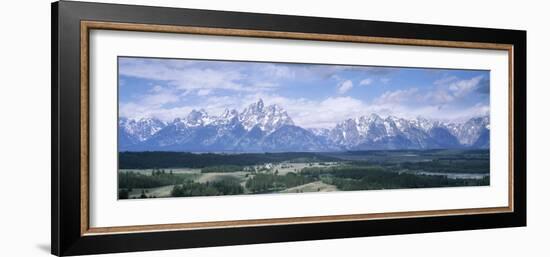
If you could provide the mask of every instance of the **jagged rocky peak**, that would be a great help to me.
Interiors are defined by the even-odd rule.
[[[425,118],[421,116],[419,116],[414,120],[412,120],[412,124],[418,128],[424,130],[424,131],[428,131],[434,127],[438,125],[438,122],[433,121]]]
[[[208,117],[208,113],[203,109],[197,110],[193,109],[187,116],[187,120],[200,120],[206,117]]]
[[[489,124],[490,120],[489,121],[489,116],[479,116],[481,117],[477,117],[470,119],[470,121],[478,123],[484,125]]]
[[[250,104],[248,107],[244,109],[242,113],[243,115],[252,114],[262,113],[264,109],[264,103],[262,99],[260,98],[257,102]]]
[[[394,122],[402,119],[398,117],[393,115],[388,115],[385,120],[388,121],[394,121]]]
[[[226,108],[220,117],[220,118],[227,119],[231,119],[237,117],[238,117],[239,114],[238,111],[234,109],[231,110],[227,109]]]
[[[309,128],[311,129],[307,129],[315,135],[318,136],[325,137],[329,136],[330,132],[330,129],[324,128]]]
[[[272,104],[274,105],[270,105],[266,108],[266,112],[268,113],[277,114],[282,113],[286,113],[286,112],[283,108],[276,104]]]
[[[362,116],[358,118],[361,124],[362,123],[379,123],[383,121],[383,120],[379,115],[375,113],[372,113],[366,116]]]
[[[294,123],[290,117],[284,109],[278,105],[274,105],[264,106],[264,103],[262,99],[259,99],[258,101],[250,105],[246,108],[239,114],[239,118],[243,125],[245,129],[250,131],[253,128],[257,126],[264,132],[270,133],[279,128],[285,125],[294,125]]]
[[[231,124],[235,125],[235,124],[240,122],[239,119],[239,114],[237,110],[233,109],[229,110],[230,109],[225,109],[223,113],[219,116],[215,118],[212,124],[217,125],[231,125]]]
[[[470,145],[475,143],[478,139],[485,131],[490,129],[490,121],[489,116],[482,116],[476,117],[470,119],[463,123],[451,123],[447,125],[448,129],[449,129],[450,133],[456,136],[461,144]]]
[[[363,130],[368,129],[369,126],[373,125],[377,125],[382,124],[383,120],[380,116],[375,113],[371,113],[371,114],[361,116],[354,119],[353,119],[356,125],[358,126],[359,130]]]
[[[147,117],[143,117],[138,119],[133,119],[123,118],[119,119],[119,128],[129,135],[132,135],[134,139],[141,142],[146,140],[150,137],[155,134],[166,126],[167,124],[158,119],[154,118]]]
[[[339,123],[332,129],[330,131],[328,139],[338,145],[350,145],[355,143],[353,142],[358,142],[360,139],[360,134],[358,130],[358,126],[356,120],[358,119],[348,119],[340,123]]]
[[[174,119],[171,123],[171,124],[183,127],[186,127],[186,118],[182,118],[178,117]]]
[[[321,151],[395,149],[469,148],[489,148],[490,125],[488,116],[475,117],[462,122],[444,123],[440,121],[419,117],[411,119],[393,116],[382,117],[375,113],[366,114],[362,116],[345,119],[331,127],[321,128],[303,128],[296,125],[286,111],[279,104],[264,105],[264,100],[260,99],[245,108],[240,112],[234,109],[227,109],[218,116],[211,116],[203,109],[195,110],[168,123],[152,118],[128,119],[120,116],[119,123],[119,145],[121,150],[165,150],[188,151],[260,151]]]
[[[186,119],[186,124],[189,126],[193,127],[198,126],[202,126],[208,124],[211,120],[207,112],[203,109],[198,110],[198,111],[193,109],[187,116]]]

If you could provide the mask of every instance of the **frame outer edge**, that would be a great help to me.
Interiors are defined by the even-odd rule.
[[[514,56],[514,80],[515,84],[514,91],[514,99],[516,102],[514,116],[515,134],[516,146],[514,147],[515,153],[515,162],[516,174],[515,179],[516,187],[520,193],[513,195],[517,198],[516,200],[518,208],[518,226],[527,226],[527,139],[527,67],[527,31],[518,31],[516,35],[515,50],[517,55]]]
[[[80,70],[79,39],[74,37],[75,33],[79,33],[80,26],[78,22],[81,17],[80,11],[84,10],[82,2],[60,1],[55,3],[57,20],[55,32],[57,32],[55,48],[56,54],[55,61],[57,62],[55,67],[56,75],[56,102],[55,114],[57,128],[55,137],[56,151],[52,153],[57,163],[54,176],[57,181],[55,189],[57,193],[51,204],[55,201],[57,213],[56,220],[57,241],[56,246],[52,246],[52,253],[61,256],[78,254],[81,250],[81,244],[84,240],[80,234],[80,143],[80,85],[79,74],[74,73],[74,69]]]
[[[79,155],[69,152],[77,146],[81,149],[74,125],[81,122],[70,120],[75,118],[75,111],[80,112],[80,105],[71,106],[77,99],[66,99],[80,94],[80,90],[74,88],[74,82],[80,80],[72,72],[75,66],[75,45],[78,41],[74,37],[80,25],[73,24],[82,19],[90,19],[113,21],[127,21],[131,18],[140,23],[139,15],[148,19],[157,20],[145,11],[149,8],[154,9],[156,13],[168,13],[173,15],[165,18],[168,22],[174,20],[174,14],[192,14],[191,17],[183,18],[174,23],[197,23],[204,26],[219,23],[240,14],[245,15],[245,20],[237,22],[233,20],[229,27],[243,27],[242,23],[254,16],[263,17],[259,24],[250,26],[270,29],[264,20],[277,15],[210,11],[173,8],[136,6],[62,1],[52,4],[52,254],[67,255],[168,249],[297,241],[402,234],[523,226],[526,222],[526,177],[525,173],[526,103],[525,91],[526,75],[526,31],[486,29],[422,24],[414,24],[379,22],[384,27],[390,27],[389,32],[372,31],[376,35],[382,33],[395,34],[397,26],[405,26],[418,32],[420,38],[442,37],[452,41],[456,38],[467,38],[479,37],[482,42],[499,42],[512,44],[516,47],[514,66],[517,75],[514,80],[515,120],[514,154],[516,171],[514,184],[518,188],[514,196],[518,207],[513,213],[505,214],[414,218],[420,224],[412,225],[408,219],[398,219],[391,223],[381,220],[360,223],[352,222],[294,225],[286,226],[239,228],[200,230],[92,236],[86,237],[79,236],[80,216],[76,217],[75,208],[80,204],[79,188],[70,184],[81,178],[79,173],[72,170]],[[338,24],[353,24],[352,34],[358,31],[357,22],[373,23],[369,21],[350,21],[317,17],[280,16],[278,25],[291,26],[285,21],[291,20],[318,19],[325,23],[330,20]],[[139,14],[127,13],[121,17],[115,16],[123,11],[139,10]],[[416,34],[410,31],[402,33],[414,38]],[[200,14],[209,14],[202,20],[196,20]],[[225,234],[225,238],[211,238],[215,232],[218,236]],[[455,223],[469,221],[459,228]],[[303,30],[318,29],[304,25]],[[334,27],[323,30],[330,34]],[[433,31],[442,33],[428,36]],[[442,219],[451,223],[441,224]],[[78,140],[75,144],[69,140]],[[176,236],[184,240],[175,240]],[[455,29],[451,34],[449,29]],[[75,110],[66,110],[71,107]]]
[[[59,255],[59,235],[60,231],[59,224],[59,179],[58,142],[58,133],[59,128],[58,123],[59,119],[58,102],[58,92],[59,88],[58,83],[59,79],[58,70],[59,57],[58,55],[59,41],[58,36],[59,32],[58,28],[59,24],[59,17],[58,13],[59,9],[58,2],[53,2],[51,5],[51,57],[51,109],[51,152],[52,156],[51,161],[51,254]]]

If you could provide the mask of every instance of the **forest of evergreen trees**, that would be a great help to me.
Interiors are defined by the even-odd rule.
[[[414,151],[404,157],[404,151],[372,151],[363,153],[351,152],[332,154],[302,153],[226,154],[200,154],[169,152],[124,152],[119,154],[120,166],[128,169],[118,174],[119,199],[151,197],[147,190],[167,186],[173,186],[169,196],[176,197],[273,193],[317,181],[334,186],[340,191],[363,190],[471,186],[489,185],[489,151],[463,150],[459,151],[429,150],[421,152]],[[480,179],[472,178],[449,178],[444,174],[457,174],[487,174]],[[293,172],[285,171],[281,175],[275,164],[279,164],[278,168],[292,169],[292,163],[300,163],[299,169],[294,168]],[[196,168],[196,171],[175,173],[171,170],[176,167]]]
[[[277,163],[285,161],[341,161],[341,159],[331,157],[316,153],[284,152],[286,153],[255,153],[233,154],[226,154],[204,153],[200,154],[184,152],[119,152],[119,169],[142,169],[165,168],[201,168],[209,166],[230,165],[248,166],[269,163]]]

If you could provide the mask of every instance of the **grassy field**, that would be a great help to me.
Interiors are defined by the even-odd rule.
[[[123,167],[118,172],[119,199],[232,195],[247,194],[327,192],[337,191],[372,190],[407,188],[453,187],[460,186],[482,186],[489,185],[489,152],[484,150],[439,150],[407,151],[373,151],[326,153],[314,153],[246,154],[252,161],[238,154],[211,154],[181,155],[186,161],[188,167],[177,167],[141,168],[139,162],[131,163],[131,167]],[[160,163],[156,158],[167,159],[162,153],[130,153],[132,158],[141,157]],[[172,153],[166,153],[171,158],[179,158]],[[181,160],[170,160],[169,163],[180,163]],[[215,160],[210,164],[203,159]],[[124,153],[120,157],[125,158]]]

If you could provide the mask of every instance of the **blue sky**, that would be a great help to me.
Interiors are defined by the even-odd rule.
[[[266,105],[277,104],[286,109],[296,124],[308,128],[328,128],[346,119],[376,113],[382,116],[394,115],[407,118],[422,117],[447,121],[457,121],[488,114],[489,108],[489,71],[390,67],[332,65],[225,61],[119,57],[119,115],[131,118],[153,117],[168,121],[185,116],[193,109],[203,109],[212,115],[219,115],[225,108],[241,110],[261,98]]]

